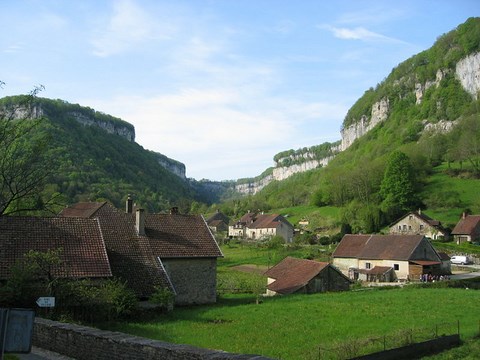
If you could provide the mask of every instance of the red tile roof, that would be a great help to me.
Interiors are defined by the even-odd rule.
[[[266,287],[270,290],[278,293],[285,294],[293,293],[304,286],[322,271],[331,265],[329,263],[295,258],[291,257],[287,257],[279,263],[264,273],[265,275],[276,280]]]
[[[63,264],[58,268],[54,270],[54,274],[59,277],[82,278],[108,277],[112,275],[99,223],[96,219],[91,219],[56,217],[49,218],[31,217],[11,217],[5,216],[0,218],[0,280],[9,277],[9,268],[18,260],[22,259],[24,254],[31,250],[42,252],[62,248],[61,259]]]
[[[66,214],[87,214],[91,217],[98,218],[101,226],[113,274],[126,280],[130,286],[141,296],[147,296],[152,293],[153,288],[156,284],[173,290],[169,277],[161,263],[161,258],[194,258],[217,257],[223,256],[213,236],[202,216],[175,214],[145,214],[145,236],[138,236],[136,229],[136,214],[122,211],[117,209],[108,203],[79,203],[71,206],[70,209],[77,209]],[[88,210],[97,208],[94,212]]]
[[[287,224],[291,226],[288,221],[284,219],[281,215],[277,214],[260,214],[262,215],[258,215],[252,224],[246,226],[252,229],[271,228],[277,228],[277,227],[280,223]]]
[[[59,215],[66,217],[76,217],[89,218],[103,206],[107,203],[105,202],[81,202],[67,207],[62,210]]]
[[[452,231],[452,235],[472,235],[475,233],[476,229],[480,228],[480,215],[468,215],[464,218],[462,217]],[[480,231],[480,229],[476,231]]]
[[[410,260],[415,250],[420,244],[424,240],[424,236],[420,235],[354,235],[348,234],[343,237],[332,255],[334,257],[341,257],[365,259],[392,260]]]
[[[145,228],[146,236],[148,237],[150,246],[155,256],[160,256],[161,258],[204,257],[219,257],[224,256],[218,246],[203,217],[198,215],[170,214],[146,214]]]

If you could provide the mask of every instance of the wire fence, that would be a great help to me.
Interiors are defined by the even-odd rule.
[[[400,330],[390,334],[376,337],[372,337],[361,339],[354,339],[344,342],[335,344],[329,348],[318,346],[318,360],[339,360],[350,359],[361,356],[408,346],[413,344],[420,343],[439,338],[444,336],[457,334],[460,335],[460,324],[457,320],[456,322],[438,324],[433,327],[423,328],[416,328]]]

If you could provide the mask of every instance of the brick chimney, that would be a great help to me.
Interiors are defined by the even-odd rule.
[[[136,230],[138,235],[140,236],[144,236],[145,234],[145,213],[144,209],[140,209],[142,208],[136,210]]]
[[[126,213],[132,213],[133,211],[133,201],[130,195],[131,194],[129,194],[126,201]]]
[[[170,210],[170,214],[177,214],[179,213],[178,208],[179,207],[172,207]]]

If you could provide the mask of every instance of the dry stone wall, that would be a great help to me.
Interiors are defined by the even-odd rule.
[[[268,358],[257,355],[244,355],[228,353],[220,350],[210,350],[187,345],[174,344],[116,332],[100,330],[90,327],[57,322],[36,317],[34,326],[33,345],[43,349],[53,351],[65,356],[80,360],[128,360],[155,360],[159,359],[176,360],[214,360],[268,360]]]

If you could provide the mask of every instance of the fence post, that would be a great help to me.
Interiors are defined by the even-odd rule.
[[[384,335],[383,338],[384,351],[386,351],[386,335]]]

